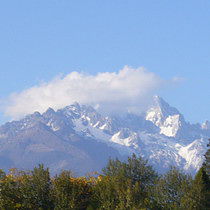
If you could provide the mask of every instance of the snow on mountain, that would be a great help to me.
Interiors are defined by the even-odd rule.
[[[195,174],[203,162],[207,141],[210,136],[209,121],[202,125],[188,123],[177,109],[173,108],[160,97],[155,96],[152,105],[146,112],[141,115],[126,113],[122,115],[110,116],[105,116],[98,112],[92,107],[75,103],[64,108],[56,111],[50,108],[43,114],[37,112],[24,118],[19,121],[8,122],[0,127],[0,168],[7,169],[13,167],[30,168],[41,162],[50,167],[51,171],[55,173],[63,169],[70,169],[74,170],[78,173],[83,174],[92,170],[100,170],[106,163],[109,157],[114,157],[123,158],[134,153],[142,156],[148,159],[151,164],[160,172],[166,172],[172,164],[190,173]]]
[[[160,128],[160,134],[163,134],[170,137],[175,137],[177,134],[179,130],[185,123],[183,116],[180,114],[178,110],[174,108],[169,106],[163,99],[158,96],[154,96],[154,100],[153,104],[146,114],[146,120],[148,120],[152,122],[157,126]]]
[[[210,131],[210,123],[207,119],[202,125],[202,129]]]

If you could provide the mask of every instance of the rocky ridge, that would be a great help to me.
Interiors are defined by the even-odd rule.
[[[203,162],[203,155],[206,150],[206,145],[210,136],[210,126],[208,121],[202,124],[191,124],[185,121],[184,117],[177,109],[172,107],[160,97],[155,96],[152,105],[146,112],[141,115],[137,115],[132,113],[124,113],[123,115],[105,116],[90,106],[75,103],[56,111],[50,108],[42,114],[36,112],[23,118],[22,120],[9,122],[0,127],[0,168],[7,169],[13,167],[28,169],[39,163],[43,163],[51,169],[52,173],[56,173],[63,169],[71,169],[79,174],[101,169],[106,163],[109,157],[114,157],[123,158],[134,153],[148,159],[150,164],[160,172],[165,172],[172,165],[176,166],[194,175]]]

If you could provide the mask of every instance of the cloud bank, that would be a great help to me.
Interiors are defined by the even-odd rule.
[[[126,111],[125,110],[137,112],[141,112],[147,105],[152,95],[156,94],[156,91],[163,85],[164,81],[152,72],[149,72],[143,68],[138,68],[136,69],[126,66],[123,69],[117,72],[111,72],[99,73],[96,75],[89,75],[77,72],[73,72],[63,77],[58,77],[47,83],[43,83],[25,90],[19,93],[12,94],[7,100],[7,105],[4,111],[6,115],[16,119],[22,117],[27,114],[31,114],[35,111],[43,112],[50,107],[56,110],[62,108],[75,102],[92,105],[106,112]]]

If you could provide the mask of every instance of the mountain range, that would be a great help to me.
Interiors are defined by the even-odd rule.
[[[210,122],[208,121],[202,124],[192,124],[186,121],[181,113],[176,108],[172,107],[159,96],[154,96],[151,106],[142,114],[136,114],[127,112],[119,114],[103,114],[89,105],[83,105],[76,103],[55,111],[51,107],[43,113],[35,112],[17,121],[8,122],[0,127],[0,168],[7,170],[10,168],[30,169],[40,163],[44,163],[45,166],[49,167],[52,174],[58,173],[64,169],[68,169],[72,170],[78,175],[82,175],[88,172],[99,171],[105,166],[109,158],[115,158],[124,159],[134,153],[143,157],[160,173],[166,172],[171,166],[175,166],[190,174],[194,175],[203,163],[205,153],[207,149],[208,138],[210,138]]]

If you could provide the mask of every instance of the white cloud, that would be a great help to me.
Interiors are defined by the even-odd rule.
[[[89,104],[101,109],[104,111],[119,111],[128,110],[141,112],[147,104],[151,96],[155,94],[157,89],[165,82],[163,80],[153,73],[149,72],[143,68],[138,68],[136,69],[126,66],[118,72],[111,72],[99,73],[96,75],[87,75],[83,73],[73,72],[63,77],[56,78],[49,82],[38,85],[25,90],[19,93],[12,94],[8,100],[8,104],[5,109],[5,114],[13,118],[18,118],[35,111],[44,112],[49,106],[57,110],[58,109],[71,104],[76,101],[82,104]]]

